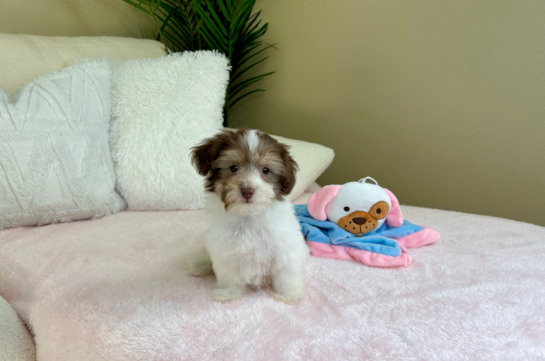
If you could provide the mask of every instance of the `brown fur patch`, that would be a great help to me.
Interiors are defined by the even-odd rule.
[[[295,184],[298,166],[289,153],[289,148],[287,145],[280,143],[266,133],[259,133],[260,143],[257,152],[259,156],[256,164],[262,164],[268,166],[271,170],[272,178],[275,180],[273,184],[277,198],[279,199],[290,194]]]

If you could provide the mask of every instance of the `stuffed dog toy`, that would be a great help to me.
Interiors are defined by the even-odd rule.
[[[304,236],[314,256],[358,261],[370,266],[385,267],[407,266],[412,259],[405,248],[418,247],[435,242],[440,238],[440,233],[429,227],[416,225],[404,219],[398,200],[392,192],[379,186],[373,178],[367,177],[357,182],[350,182],[343,185],[327,185],[311,196],[308,205],[296,205],[295,210]]]
[[[357,236],[361,236],[373,230],[380,228],[390,214],[388,225],[395,227],[401,225],[403,219],[398,201],[391,192],[379,186],[377,182],[371,177],[367,177],[357,182],[350,182],[343,185],[332,185],[326,186],[312,196],[308,203],[308,210],[312,217],[321,221],[327,220],[335,223],[340,227]],[[365,182],[371,179],[375,184]]]

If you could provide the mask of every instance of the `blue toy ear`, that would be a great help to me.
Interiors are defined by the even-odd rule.
[[[400,207],[399,202],[395,195],[390,191],[388,189],[384,188],[385,191],[389,197],[391,201],[391,207],[388,215],[386,219],[387,224],[392,227],[398,227],[402,225],[404,220],[402,212]]]

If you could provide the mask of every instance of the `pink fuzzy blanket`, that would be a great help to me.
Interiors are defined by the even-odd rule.
[[[438,229],[443,240],[435,245],[409,250],[416,257],[407,268],[372,268],[356,262],[311,257],[306,267],[306,299],[296,307],[275,302],[264,290],[255,292],[242,299],[224,304],[210,300],[214,277],[194,278],[187,273],[186,256],[202,247],[201,240],[206,225],[201,211],[161,212],[125,212],[97,220],[32,228],[20,228],[0,232],[0,294],[11,303],[35,336],[38,360],[132,360],[432,360],[531,360],[545,357],[545,228],[503,219],[412,207],[401,207],[409,220]]]

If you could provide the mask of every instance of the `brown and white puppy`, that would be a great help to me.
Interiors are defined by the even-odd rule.
[[[225,130],[194,148],[192,155],[193,162],[199,173],[205,177],[207,195],[206,210],[210,217],[210,226],[205,235],[206,254],[202,254],[191,261],[190,270],[194,275],[202,275],[214,272],[217,278],[217,283],[212,295],[215,300],[226,301],[241,297],[246,292],[247,286],[258,287],[270,280],[274,289],[272,293],[275,298],[286,303],[297,303],[303,298],[303,270],[309,251],[294,213],[293,206],[287,198],[294,186],[297,165],[290,155],[287,146],[278,142],[267,134],[254,130]]]

